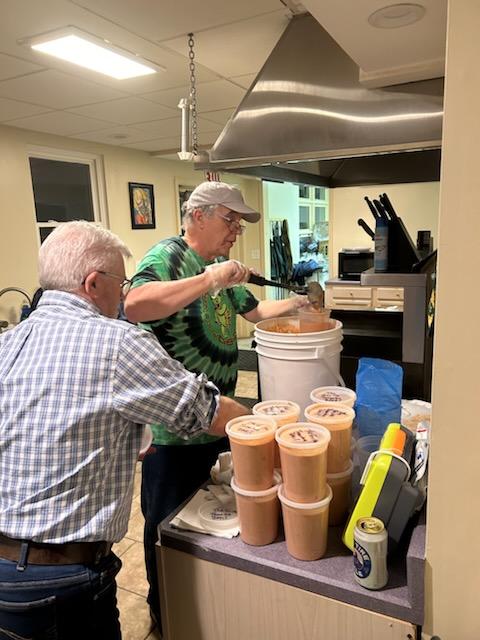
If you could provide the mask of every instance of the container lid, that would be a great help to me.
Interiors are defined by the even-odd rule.
[[[278,488],[278,496],[281,502],[286,505],[296,509],[303,510],[311,510],[324,507],[328,505],[332,499],[333,493],[331,488],[327,483],[327,496],[320,501],[312,503],[301,503],[293,501],[285,497],[283,493],[284,489],[284,485],[282,483]]]
[[[305,409],[305,415],[307,419],[312,419],[326,425],[333,425],[343,421],[347,418],[353,420],[355,417],[355,412],[352,408],[337,402],[325,403],[327,402],[320,402],[307,406]]]
[[[225,429],[227,435],[238,440],[251,440],[262,439],[270,433],[274,433],[277,428],[277,425],[273,418],[267,416],[251,415],[245,415],[233,419],[227,422]],[[244,423],[240,429],[240,425]]]
[[[282,481],[282,478],[280,472],[276,470],[274,472],[273,479],[274,485],[270,488],[265,490],[257,491],[251,491],[239,488],[236,484],[233,476],[230,484],[235,493],[247,497],[262,497],[272,495],[277,493],[278,488]]]
[[[300,414],[300,406],[295,402],[287,400],[265,400],[254,405],[252,410],[254,415],[265,415],[274,419],[274,420],[292,414]]]
[[[310,396],[313,402],[341,403],[347,401],[354,402],[356,399],[356,393],[352,390],[345,387],[337,386],[321,386],[323,387],[318,387],[311,391]]]
[[[341,479],[349,476],[353,473],[354,465],[353,463],[350,459],[348,468],[347,469],[341,472],[333,473],[327,473],[327,480],[330,479]]]
[[[331,435],[328,429],[320,425],[307,422],[297,422],[284,425],[278,429],[275,434],[276,442],[286,447],[296,449],[314,449],[319,447],[319,445],[323,445],[327,446],[331,439]],[[285,439],[282,439],[282,433],[288,430],[293,430],[301,432],[298,434],[301,439],[301,433],[304,429],[315,433],[314,437],[319,437],[314,441],[289,441]]]
[[[226,508],[218,503],[216,500],[210,500],[201,504],[198,510],[198,514],[201,524],[210,530],[220,531],[221,530],[231,529],[239,526],[239,521],[237,513],[235,510]]]

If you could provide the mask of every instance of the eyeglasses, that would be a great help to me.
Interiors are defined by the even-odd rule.
[[[97,273],[116,279],[121,280],[120,284],[121,292],[124,298],[126,297],[132,285],[133,279],[124,279],[120,276],[116,274],[110,272],[98,270]],[[80,284],[84,285],[86,280],[86,276]]]
[[[220,214],[216,214],[225,221],[230,228],[230,229],[235,231],[238,235],[242,235],[245,231],[247,227],[236,220],[232,219],[227,216]]]

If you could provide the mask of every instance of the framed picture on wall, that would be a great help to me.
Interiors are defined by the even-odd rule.
[[[153,185],[133,182],[128,183],[129,189],[130,207],[131,221],[132,229],[155,229],[155,215],[154,192]]]

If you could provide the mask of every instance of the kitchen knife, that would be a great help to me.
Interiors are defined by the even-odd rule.
[[[375,199],[373,199],[373,203],[379,214],[381,218],[387,222],[389,221],[389,218],[385,210],[379,200]]]
[[[385,192],[379,196],[380,201],[392,220],[396,220],[399,218],[398,217],[388,196]]]
[[[361,227],[362,227],[365,232],[374,240],[375,234],[374,232],[363,219],[359,218],[356,223]]]
[[[370,200],[369,197],[365,196],[364,199],[369,207],[371,212],[374,217],[375,221],[376,220],[379,218],[379,214]]]

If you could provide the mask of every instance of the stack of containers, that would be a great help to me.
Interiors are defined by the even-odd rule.
[[[236,496],[237,510],[240,523],[240,536],[245,543],[258,546],[272,543],[278,535],[279,505],[277,494],[281,479],[279,474],[274,474],[274,458],[276,423],[272,418],[265,416],[254,416],[248,415],[235,418],[227,423],[226,432],[229,438],[232,456],[234,473],[231,484]]]
[[[355,415],[352,407],[356,397],[353,391],[339,387],[324,387],[316,389],[312,392],[311,398],[317,401],[305,409],[306,419],[314,423],[320,424],[328,429],[331,435],[331,441],[328,449],[327,470],[327,481],[333,491],[333,498],[329,516],[329,525],[339,525],[344,523],[347,517],[351,500],[351,486],[353,467],[351,452],[352,425]]]
[[[315,560],[321,558],[326,551],[328,532],[328,515],[332,492],[327,483],[326,473],[327,469],[327,452],[331,436],[329,430],[320,425],[303,422],[284,425],[276,431],[275,438],[279,447],[282,468],[283,482],[278,489],[278,496],[281,501],[287,549],[291,556],[301,560]]]
[[[300,415],[300,407],[296,402],[285,400],[269,400],[255,404],[252,411],[254,415],[268,416],[274,420],[278,428],[286,424],[296,423],[299,419]],[[278,445],[275,441],[274,466],[277,470],[281,468],[281,463]]]

